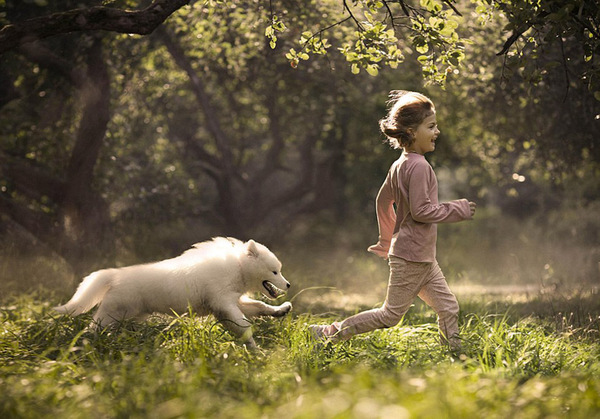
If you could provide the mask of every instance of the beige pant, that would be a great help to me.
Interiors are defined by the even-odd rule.
[[[442,344],[449,345],[453,350],[460,347],[458,323],[459,306],[456,298],[449,288],[445,278],[437,262],[411,262],[391,255],[389,259],[390,273],[386,299],[381,308],[371,310],[359,313],[340,322],[335,323],[325,332],[336,340],[345,340],[357,334],[363,333],[377,329],[391,327],[399,323],[417,296],[437,312]]]

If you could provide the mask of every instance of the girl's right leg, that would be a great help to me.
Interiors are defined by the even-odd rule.
[[[335,341],[348,339],[355,335],[381,328],[392,327],[400,321],[418,294],[424,282],[431,263],[423,262],[410,262],[394,256],[389,256],[390,274],[386,299],[381,308],[365,311],[350,317],[341,322],[336,322],[331,325],[318,327],[312,329],[316,334]]]
[[[459,306],[456,297],[451,291],[441,270],[437,262],[432,265],[432,269],[427,282],[420,291],[419,296],[423,301],[435,310],[438,315],[438,322],[440,330],[441,345],[448,346],[453,350],[460,350],[460,343],[458,322]]]

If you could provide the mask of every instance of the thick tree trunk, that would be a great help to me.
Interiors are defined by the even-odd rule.
[[[114,256],[114,242],[109,215],[108,206],[93,188],[94,170],[105,135],[110,116],[110,81],[102,52],[102,43],[100,39],[96,39],[88,52],[87,78],[81,90],[83,110],[75,143],[67,170],[65,190],[59,217],[63,235],[61,247],[62,253],[78,274],[87,269],[93,261]]]
[[[46,68],[51,68],[61,74],[75,87],[74,91],[79,93],[82,112],[72,152],[63,175],[58,176],[45,168],[43,164],[35,164],[30,160],[0,152],[0,173],[10,180],[10,185],[21,199],[12,199],[9,194],[0,195],[0,210],[46,245],[62,256],[72,267],[76,274],[81,274],[98,264],[114,258],[114,243],[108,206],[97,191],[93,189],[94,171],[110,117],[110,79],[103,55],[102,42],[98,37],[87,51],[86,66],[82,69],[74,66],[69,61],[58,56],[40,44],[32,44],[21,50],[31,60]],[[39,202],[49,200],[51,208],[56,208],[56,212],[39,211],[26,203]]]

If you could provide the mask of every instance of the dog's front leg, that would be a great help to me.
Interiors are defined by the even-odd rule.
[[[286,302],[279,306],[273,306],[257,300],[252,299],[244,294],[238,301],[238,305],[240,309],[246,317],[266,316],[281,317],[285,315],[290,311],[292,307],[291,303]]]
[[[242,311],[237,306],[233,306],[214,314],[221,323],[222,323],[225,328],[236,336],[249,347],[248,348],[254,349],[257,347],[252,335],[252,331],[251,324]]]

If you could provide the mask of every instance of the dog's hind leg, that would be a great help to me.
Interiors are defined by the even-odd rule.
[[[281,317],[285,315],[290,311],[292,307],[291,303],[286,302],[279,306],[273,306],[257,300],[252,299],[244,295],[239,298],[238,305],[240,309],[246,317],[266,316]]]
[[[141,317],[141,313],[137,313],[137,311],[133,310],[125,304],[116,301],[111,299],[105,299],[99,306],[93,317],[93,324],[95,328],[106,328],[111,325],[129,318],[136,318]]]
[[[106,328],[118,321],[122,320],[124,318],[121,316],[117,317],[114,313],[112,313],[108,310],[101,304],[96,312],[93,317],[93,320],[91,326],[92,328],[97,330]]]

